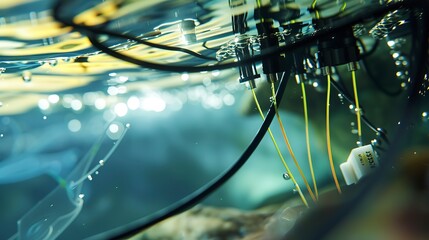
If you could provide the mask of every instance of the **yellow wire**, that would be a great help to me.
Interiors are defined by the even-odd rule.
[[[337,189],[339,193],[341,193],[341,189],[336,175],[335,168],[333,161],[331,146],[330,131],[330,116],[329,118],[330,110],[330,93],[331,77],[329,73],[327,76],[327,92],[326,111],[326,129],[327,147],[328,155],[331,169],[335,184]]]
[[[340,12],[344,12],[347,6],[347,4],[344,0],[342,7],[340,8]]]
[[[260,8],[262,7],[262,1],[260,0],[256,0],[257,7]],[[261,22],[265,22],[265,19],[263,18],[260,19]]]
[[[362,138],[361,121],[361,113],[359,103],[357,87],[356,80],[356,73],[353,69],[352,74],[352,76],[353,88],[355,100],[357,121],[358,133],[358,137],[361,144],[362,144]]]
[[[315,13],[316,17],[316,19],[320,19],[320,14],[318,10],[316,8],[317,0],[313,0],[312,4],[311,5],[311,9],[313,9]],[[340,12],[344,12],[347,6],[347,2],[345,1],[344,1],[340,9]]]
[[[316,6],[317,2],[317,0],[313,0],[312,5],[311,3],[311,7],[313,10]]]
[[[296,181],[296,180],[290,170],[285,160],[284,159],[272,132],[270,128],[268,128],[268,132],[272,141],[281,160],[285,168],[287,173],[290,177],[296,188],[296,189],[300,196],[304,204],[308,207],[308,203],[299,186]],[[265,120],[265,117],[263,113],[258,100],[254,89],[251,89],[254,100],[260,115],[263,120]]]
[[[271,86],[273,102],[277,119],[284,139],[285,143],[292,158],[294,162],[294,163],[298,170],[310,195],[314,202],[316,202],[316,198],[299,164],[293,151],[287,136],[281,119],[279,114],[277,105],[276,100],[275,87],[273,82],[272,81]]]
[[[318,10],[316,8],[317,0],[313,0],[312,4],[311,5],[311,9],[315,10],[316,19],[320,19],[320,15]]]
[[[310,143],[309,136],[309,129],[308,116],[307,103],[306,96],[305,85],[303,81],[301,81],[301,86],[303,101],[304,118],[305,122],[306,143],[307,147],[307,152],[310,169],[311,174],[316,197],[318,200],[318,190],[316,182],[316,180],[313,168],[312,160]]]

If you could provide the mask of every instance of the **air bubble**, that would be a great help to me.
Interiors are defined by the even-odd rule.
[[[427,112],[422,112],[422,116],[421,114],[422,118],[422,120],[425,122],[429,121],[429,113]]]
[[[188,81],[189,79],[189,74],[185,73],[184,73],[181,75],[181,79],[184,81]]]
[[[43,120],[46,120],[47,118],[46,114],[44,117],[43,115]]]
[[[4,136],[4,134],[0,134],[0,138],[3,138]]]
[[[358,113],[360,113],[360,115],[363,115],[363,112],[361,108],[355,108],[355,112]]]
[[[357,130],[355,122],[351,122],[351,133],[354,134],[358,134],[358,128]]]
[[[125,125],[128,129],[130,127],[130,123],[128,123]]]
[[[343,104],[344,106],[344,98],[343,94],[339,93],[338,96],[339,99],[342,105]]]
[[[106,133],[109,138],[113,140],[118,140],[122,135],[125,130],[125,125],[119,122],[114,122],[110,124],[109,127],[108,131]]]
[[[26,70],[22,72],[22,80],[25,82],[31,82],[32,80],[32,73],[29,71]]]
[[[95,174],[98,175],[99,173],[99,171],[96,171]]]
[[[314,88],[318,88],[319,87],[319,83],[317,82],[313,82],[312,85]]]
[[[85,195],[83,194],[79,194],[78,197],[82,199],[83,199]]]
[[[123,50],[128,50],[130,47],[131,46],[127,44],[123,46]]]
[[[286,180],[290,180],[291,177],[290,176],[288,173],[283,173],[283,179]]]
[[[104,160],[100,160],[99,162],[100,166],[104,166],[105,162]]]
[[[371,139],[371,144],[374,146],[380,146],[380,145],[377,139],[373,139],[372,141]]]

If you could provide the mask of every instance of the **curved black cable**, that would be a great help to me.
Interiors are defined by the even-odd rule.
[[[387,143],[389,143],[389,140],[384,130],[380,128],[375,127],[375,126],[365,115],[361,115],[361,118],[362,120],[365,124],[368,127],[378,135]],[[331,81],[331,84],[350,104],[354,105],[355,103],[353,99],[337,82],[333,81]],[[363,110],[364,109],[363,106],[361,106],[359,107]]]
[[[217,59],[213,57],[206,56],[201,54],[185,48],[154,43],[137,37],[124,34],[115,33],[115,32],[107,30],[103,26],[91,27],[83,25],[75,24],[72,19],[66,19],[61,17],[60,13],[65,5],[67,0],[58,0],[55,4],[53,8],[53,16],[55,20],[67,26],[71,26],[71,27],[84,30],[94,34],[94,33],[103,34],[119,38],[130,40],[152,47],[169,51],[173,51],[182,52],[204,60],[217,61]]]
[[[391,97],[395,97],[399,95],[404,92],[402,91],[405,90],[401,88],[395,91],[390,91],[383,87],[381,83],[379,82],[378,78],[376,78],[372,71],[369,67],[366,58],[372,55],[377,49],[379,45],[380,40],[376,40],[376,41],[370,50],[368,52],[367,50],[364,43],[363,42],[360,38],[356,38],[357,41],[362,48],[363,49],[363,53],[361,55],[361,60],[362,66],[364,70],[367,74],[369,78],[380,91],[386,95]]]
[[[89,239],[121,239],[130,237],[168,218],[183,212],[197,204],[221,186],[235,174],[247,161],[258,146],[266,133],[275,115],[275,109],[273,103],[271,106],[262,125],[249,145],[244,151],[240,157],[232,166],[217,177],[202,187],[186,197],[168,207],[157,212],[151,216],[140,219],[121,227],[90,237]],[[280,104],[290,75],[291,69],[289,68],[281,80],[276,95],[277,99],[276,101]]]
[[[365,45],[362,40],[363,39],[357,38],[356,39],[357,41],[362,48],[363,51],[364,52],[359,55],[363,58],[365,58],[371,56],[378,48],[380,44],[380,40],[376,39],[373,45],[369,51],[367,50]]]
[[[150,62],[143,61],[123,54],[112,49],[106,46],[99,41],[96,36],[89,32],[88,37],[88,38],[90,42],[94,47],[107,54],[115,58],[120,59],[120,60],[138,65],[142,67],[153,69],[164,71],[170,71],[173,67],[175,72],[189,72],[191,71],[187,71],[187,69],[180,66],[172,66],[161,64]],[[218,65],[214,65],[212,66],[216,66]]]
[[[208,50],[210,50],[217,51],[221,49],[220,47],[208,47],[207,45],[207,41],[204,41],[202,45],[202,47],[203,47]]]
[[[403,93],[404,91],[405,90],[400,87],[400,89],[394,91],[390,91],[383,87],[382,85],[369,67],[367,62],[366,58],[362,58],[361,61],[363,67],[368,76],[377,88],[378,89],[383,93],[388,96],[393,97],[395,97]]]
[[[241,66],[241,64],[255,63],[273,55],[277,55],[284,52],[292,50],[297,47],[303,46],[313,42],[319,38],[330,35],[341,28],[359,23],[369,18],[373,18],[378,16],[382,16],[390,11],[406,7],[412,7],[416,5],[418,1],[409,1],[396,2],[372,9],[366,9],[354,15],[343,17],[338,19],[330,26],[322,29],[309,36],[304,37],[294,42],[288,43],[284,46],[267,49],[265,52],[250,58],[246,58],[239,62],[233,62],[215,65],[199,66],[175,65],[167,65],[155,63],[133,58],[114,51],[108,51],[108,47],[107,47],[97,41],[99,40],[92,38],[98,42],[97,46],[106,51],[106,53],[111,55],[119,59],[141,66],[164,71],[185,72],[195,72],[219,70]],[[53,18],[64,24],[89,33],[92,33],[93,35],[104,34],[120,38],[127,39],[146,44],[147,42],[136,37],[118,33],[104,29],[77,24],[62,18],[60,14],[62,7],[61,1],[57,1],[53,9]]]

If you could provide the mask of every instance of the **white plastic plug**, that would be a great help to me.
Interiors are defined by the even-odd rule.
[[[342,163],[340,166],[343,175],[347,185],[355,184],[363,177],[371,173],[379,164],[378,157],[371,144],[359,147],[352,150],[346,162]]]

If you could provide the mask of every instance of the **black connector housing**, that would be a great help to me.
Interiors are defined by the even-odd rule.
[[[359,49],[358,49],[352,27],[345,27],[340,29],[334,33],[324,37],[321,37],[318,41],[318,47],[317,58],[319,67],[324,67],[335,66],[353,62],[358,62],[360,59]],[[330,26],[334,19],[325,19],[321,20],[318,20],[316,26],[320,29]]]
[[[257,72],[256,67],[251,63],[242,63],[239,67],[239,71],[240,77],[239,82],[241,83],[248,82],[252,82],[256,79],[260,77],[260,76]],[[251,46],[247,46],[249,47],[237,47],[235,48],[236,56],[239,62],[248,59],[253,56],[251,49],[250,50]]]
[[[268,51],[272,51],[272,49],[279,47],[279,43],[278,38],[276,35],[278,33],[278,29],[273,27],[273,22],[269,20],[262,22],[256,24],[257,29],[260,37],[260,43],[261,55]],[[262,60],[263,72],[265,74],[273,74],[278,73],[284,71],[283,67],[284,58],[279,54],[272,55],[272,57],[266,58]]]
[[[309,47],[308,45],[304,45],[296,48],[291,51],[292,58],[294,69],[294,73],[297,74],[305,74],[306,72],[306,67],[304,63],[305,58],[309,55]],[[296,22],[294,23],[285,24],[283,27],[286,31],[290,32],[288,41],[295,41],[299,39],[302,34],[302,29],[308,25],[301,22]]]
[[[233,33],[236,34],[243,34],[247,32],[249,30],[247,22],[247,12],[243,12],[243,13],[236,14],[232,14],[231,18]],[[243,6],[248,2],[245,0],[229,0],[229,5],[231,9],[232,9]]]

